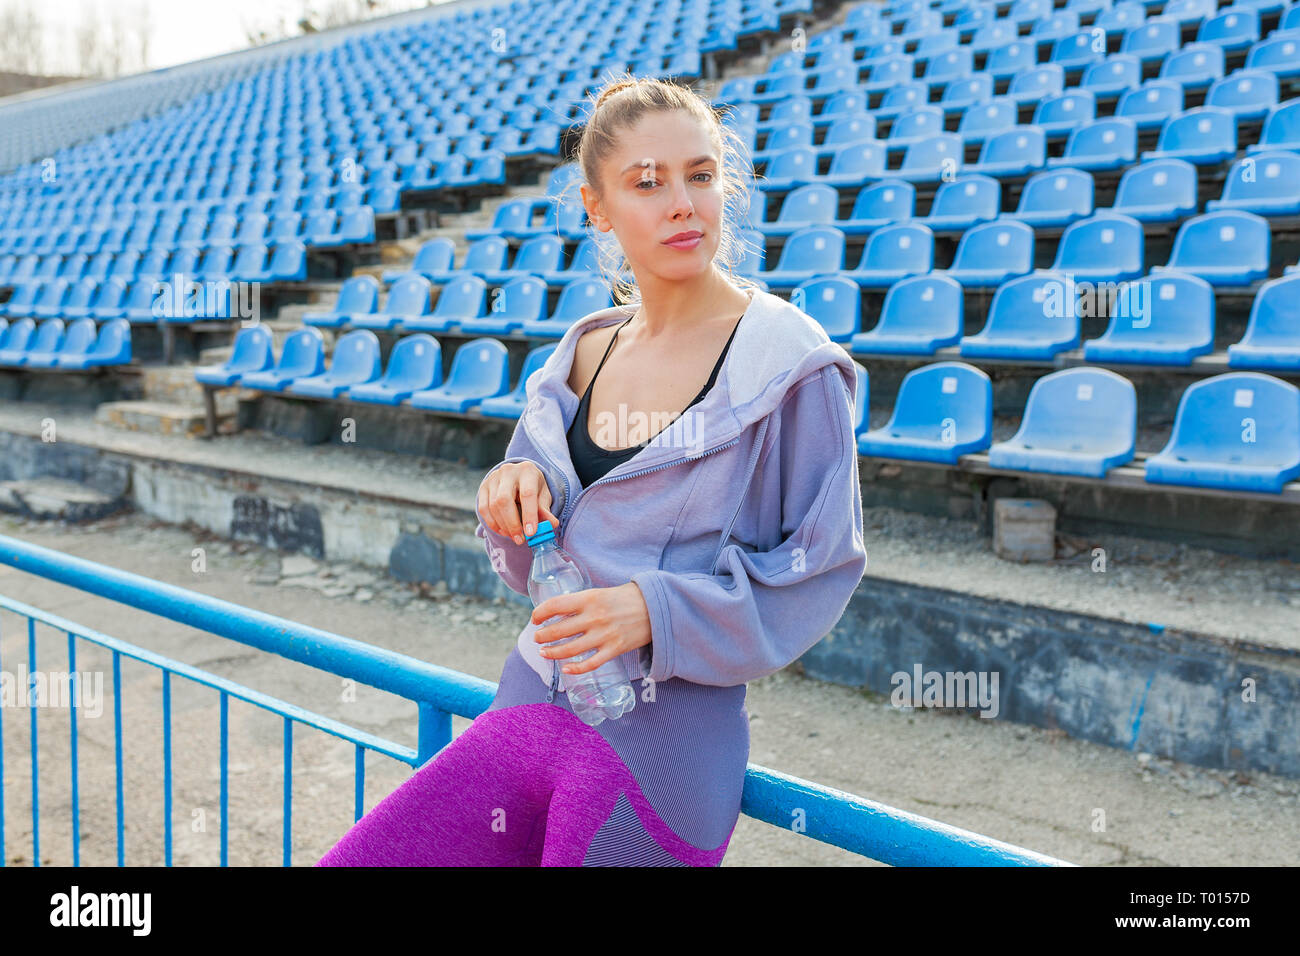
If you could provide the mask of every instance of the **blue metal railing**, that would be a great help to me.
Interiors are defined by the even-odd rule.
[[[497,691],[494,683],[205,595],[0,535],[0,563],[409,699],[417,704],[417,748],[402,746],[1,595],[0,607],[27,618],[29,675],[36,675],[36,623],[67,633],[69,673],[75,683],[75,640],[79,638],[112,650],[115,731],[117,863],[125,866],[120,659],[125,656],[162,670],[165,864],[171,866],[171,675],[177,675],[220,692],[220,865],[228,864],[228,699],[233,697],[284,717],[283,866],[291,865],[292,732],[295,721],[355,744],[354,821],[364,815],[364,752],[369,749],[418,768],[451,741],[451,714],[473,719],[488,708]],[[743,790],[741,813],[786,830],[797,820],[802,834],[891,865],[1074,865],[1063,861],[750,763]],[[76,692],[70,710],[71,815],[74,865],[79,865],[79,810],[77,784]],[[32,706],[31,729],[33,860],[39,865],[39,806],[36,708]],[[0,861],[4,861],[4,760],[0,746]]]

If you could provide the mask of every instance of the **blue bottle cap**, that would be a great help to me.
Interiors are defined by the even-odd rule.
[[[533,547],[549,541],[554,540],[555,536],[552,522],[548,519],[544,519],[539,521],[536,533],[530,536],[525,536],[525,542],[528,546]]]

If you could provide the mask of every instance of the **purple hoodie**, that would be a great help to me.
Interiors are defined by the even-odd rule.
[[[526,383],[527,402],[502,463],[532,461],[546,477],[552,497],[551,511],[560,519],[559,543],[583,565],[595,588],[636,582],[649,610],[652,643],[619,656],[629,680],[678,678],[704,685],[737,686],[783,669],[826,635],[840,618],[866,568],[856,443],[853,428],[857,381],[853,360],[811,317],[791,303],[768,292],[754,291],[713,388],[641,451],[582,489],[569,456],[566,434],[581,400],[567,385],[576,343],[587,330],[623,321],[636,310],[632,305],[602,309],[572,323],[546,362]],[[511,590],[526,595],[533,550],[485,527],[480,513],[475,535],[484,539],[494,567]],[[561,664],[540,657],[531,619],[518,637],[519,653],[549,687]]]

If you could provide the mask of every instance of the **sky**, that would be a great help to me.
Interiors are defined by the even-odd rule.
[[[80,75],[77,36],[78,27],[89,17],[105,24],[115,15],[124,17],[134,30],[141,23],[149,32],[149,69],[156,69],[250,47],[244,27],[275,28],[279,23],[288,28],[297,21],[306,5],[320,9],[329,5],[329,0],[150,0],[0,0],[0,7],[17,2],[31,7],[43,22],[45,41],[45,73],[64,75]],[[425,0],[386,0],[386,7],[391,13],[425,6]],[[299,35],[297,28],[276,35]]]

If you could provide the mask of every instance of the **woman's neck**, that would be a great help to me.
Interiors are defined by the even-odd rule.
[[[749,294],[736,288],[713,268],[696,279],[686,281],[638,284],[641,292],[640,306],[627,326],[625,333],[648,345],[666,341],[679,341],[713,321],[732,321],[748,307],[750,300]]]

